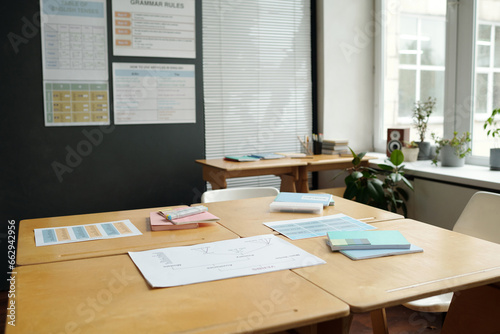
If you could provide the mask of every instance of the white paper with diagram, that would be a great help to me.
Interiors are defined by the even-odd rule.
[[[321,264],[325,264],[325,261],[274,235],[269,234],[258,236],[220,241],[189,246],[165,248],[139,252],[129,252],[130,256],[145,278],[152,287],[169,287],[257,274],[281,270],[291,269]]]

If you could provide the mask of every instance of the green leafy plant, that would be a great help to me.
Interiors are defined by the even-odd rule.
[[[414,125],[417,130],[419,134],[420,142],[424,142],[427,129],[428,122],[430,117],[433,112],[436,103],[436,99],[430,97],[425,101],[417,101],[413,108],[413,113],[412,118]]]
[[[487,129],[487,137],[491,136],[495,141],[495,146],[499,146],[497,144],[498,140],[500,137],[500,126],[499,121],[495,119],[495,116],[500,116],[500,108],[493,110],[489,118],[485,121],[484,126],[483,126],[486,131]]]
[[[455,130],[453,138],[449,139],[440,138],[433,133],[431,134],[436,144],[436,154],[432,161],[433,165],[437,165],[437,159],[441,150],[445,146],[449,146],[453,147],[457,156],[461,158],[464,158],[471,153],[471,149],[467,143],[471,142],[471,137],[469,132],[465,132],[459,137],[457,137],[457,133]]]
[[[394,150],[391,154],[390,159],[385,161],[385,164],[378,164],[379,170],[369,167],[361,165],[362,158],[367,154],[364,152],[357,154],[351,149],[353,156],[352,167],[345,169],[350,174],[344,179],[346,186],[343,198],[354,200],[358,202],[394,212],[396,212],[401,209],[404,215],[407,216],[407,209],[406,202],[409,198],[406,189],[402,186],[406,185],[409,189],[413,190],[413,186],[404,176],[404,165],[402,165],[404,158],[403,153],[399,150]]]

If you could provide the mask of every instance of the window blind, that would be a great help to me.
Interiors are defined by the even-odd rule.
[[[203,61],[206,155],[207,159],[220,158],[226,155],[241,155],[253,153],[284,152],[300,152],[301,148],[297,136],[311,135],[312,126],[312,99],[310,23],[310,0],[284,0],[280,1],[260,0],[244,1],[204,0],[202,4],[203,8]],[[228,186],[279,186],[280,179],[274,176],[228,179]]]

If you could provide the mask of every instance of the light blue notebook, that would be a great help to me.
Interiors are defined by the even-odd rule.
[[[367,231],[331,231],[327,233],[327,238],[332,251],[345,250],[355,250],[378,249],[409,249],[411,245],[403,235],[398,230],[371,230]]]
[[[358,250],[341,250],[340,252],[353,260],[358,260],[374,258],[381,257],[406,254],[413,253],[423,252],[423,249],[419,247],[412,244],[409,249],[380,249]]]

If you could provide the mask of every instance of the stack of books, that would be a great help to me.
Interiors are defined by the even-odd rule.
[[[152,231],[174,230],[195,228],[199,227],[199,223],[212,222],[220,220],[220,218],[208,212],[205,206],[186,207],[161,210],[157,212],[150,212],[150,226]]]
[[[331,247],[332,251],[337,251],[354,260],[359,260],[394,255],[422,252],[422,248],[416,246],[409,243],[405,237],[398,231],[394,230],[366,230],[364,231],[332,231],[327,233],[327,244]]]
[[[348,140],[332,140],[324,139],[322,143],[322,153],[325,154],[331,154],[338,155],[347,154],[351,154],[351,153],[348,146]]]

